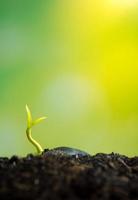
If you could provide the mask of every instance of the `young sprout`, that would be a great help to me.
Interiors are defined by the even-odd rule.
[[[40,155],[43,151],[43,148],[41,146],[37,141],[33,139],[31,134],[31,130],[33,126],[39,123],[45,119],[46,119],[46,117],[42,117],[37,119],[33,121],[32,118],[32,116],[30,110],[26,104],[27,118],[27,125],[26,134],[29,141],[36,147],[38,155],[39,153]]]

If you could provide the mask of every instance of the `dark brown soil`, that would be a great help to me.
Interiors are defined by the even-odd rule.
[[[87,156],[83,157],[79,156],[75,156],[51,155],[44,153],[43,155],[39,156],[28,155],[27,157],[23,158],[19,158],[15,156],[11,157],[10,159],[1,157],[0,160],[0,200],[6,200],[10,199],[14,200],[18,199],[33,200],[80,200],[80,199],[87,200],[92,199],[97,200],[115,200],[113,199],[122,200],[138,200],[138,157],[130,158],[117,154],[98,154],[94,156]]]

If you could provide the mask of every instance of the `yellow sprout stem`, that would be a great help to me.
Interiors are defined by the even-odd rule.
[[[43,151],[43,150],[41,146],[37,141],[32,138],[31,132],[31,128],[27,128],[26,133],[28,140],[36,147],[38,155],[39,153],[40,155]]]

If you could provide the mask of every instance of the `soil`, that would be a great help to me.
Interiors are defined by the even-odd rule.
[[[132,199],[134,200],[138,200],[138,157],[128,158],[128,157],[113,153],[109,154],[104,154],[100,153],[93,156],[85,155],[87,156],[75,155],[71,156],[61,155],[55,155],[47,154],[48,149],[40,156],[28,155],[26,157],[20,158],[16,156],[12,156],[11,158],[1,157],[0,160],[0,200],[14,200],[18,199],[25,200],[82,200],[80,199],[87,200],[91,199],[94,200],[128,200]]]

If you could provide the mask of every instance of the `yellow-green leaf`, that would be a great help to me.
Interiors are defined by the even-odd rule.
[[[32,122],[32,125],[35,125],[39,123],[48,117],[42,117],[40,118],[39,118]]]
[[[28,106],[27,105],[26,103],[27,118],[27,128],[31,128],[32,126],[32,117],[31,112]]]

